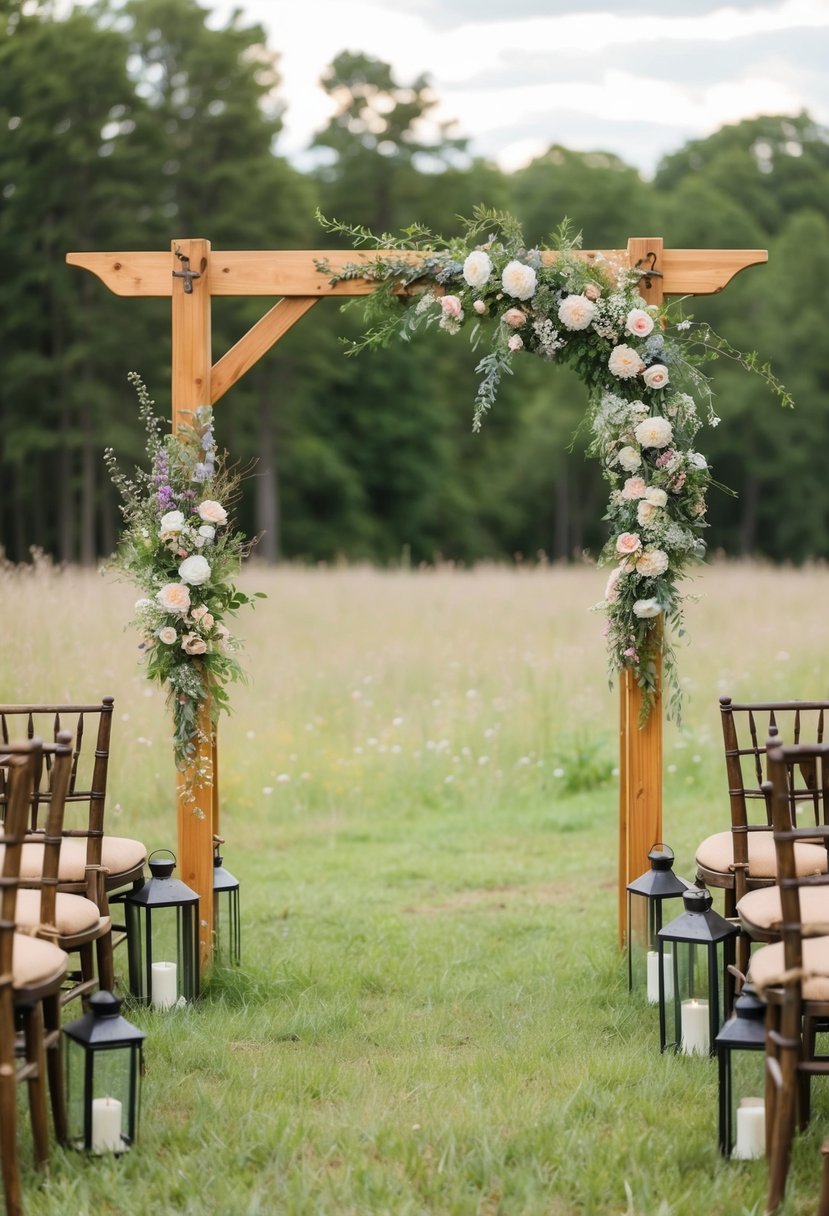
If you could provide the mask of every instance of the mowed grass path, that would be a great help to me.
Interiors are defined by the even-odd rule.
[[[243,583],[269,597],[238,620],[250,684],[233,690],[234,714],[220,725],[220,781],[226,865],[242,883],[243,965],[238,972],[214,971],[199,1006],[167,1016],[140,1009],[130,1015],[148,1034],[140,1144],[119,1161],[55,1152],[45,1183],[29,1169],[30,1147],[22,1135],[30,1216],[116,1214],[499,1216],[744,1214],[763,1211],[765,1163],[724,1163],[717,1152],[715,1063],[659,1054],[656,1011],[629,996],[616,940],[616,694],[608,690],[600,616],[587,610],[603,593],[604,573],[591,569],[503,569],[378,572],[360,569],[250,569]],[[720,564],[697,580],[679,661],[688,696],[684,727],[665,730],[665,837],[689,878],[697,839],[728,822],[717,698],[824,697],[829,691],[825,612],[829,573]],[[115,745],[108,800],[109,830],[176,849],[174,785],[164,698],[143,676],[128,620],[135,592],[107,576],[45,568],[3,572],[0,591],[5,638],[0,701],[81,701],[116,696]],[[820,1142],[829,1121],[829,1097],[818,1084],[813,1129],[797,1143],[785,1213],[812,1213],[817,1202]]]

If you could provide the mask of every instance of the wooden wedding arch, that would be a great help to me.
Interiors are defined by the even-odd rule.
[[[67,253],[67,263],[91,271],[116,295],[128,297],[170,297],[172,321],[172,423],[174,431],[198,405],[214,404],[321,298],[366,295],[377,285],[358,278],[331,284],[315,265],[322,258],[335,273],[346,263],[377,257],[377,251],[363,254],[352,251],[214,251],[206,239],[173,240],[170,251]],[[626,884],[647,868],[647,851],[662,838],[662,710],[659,697],[644,727],[639,726],[640,690],[629,672],[620,678],[619,935],[622,943],[627,933]],[[660,303],[665,295],[691,295],[719,293],[741,269],[768,261],[766,250],[689,250],[664,248],[662,238],[630,238],[626,250],[602,252],[641,269],[641,293],[649,303]],[[202,960],[206,965],[212,957],[214,835],[219,833],[218,751],[206,709],[201,722],[213,744],[204,744],[195,764],[213,774],[212,783],[199,789],[195,806],[178,792],[178,857],[180,877],[200,896],[200,939]],[[213,296],[261,296],[279,299],[231,349],[213,363],[211,335],[211,301]],[[599,251],[581,251],[582,258],[595,259]]]

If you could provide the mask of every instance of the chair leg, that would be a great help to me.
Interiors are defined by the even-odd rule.
[[[803,1070],[798,1077],[798,1130],[803,1132],[809,1124],[811,1112],[811,1075]],[[804,1060],[814,1060],[816,1047],[817,1019],[805,1013],[803,1020],[803,1044],[802,1051]]]
[[[68,1130],[63,1070],[61,1018],[61,1005],[59,992],[43,1000],[46,1043],[46,1060],[54,1130],[56,1142],[60,1144],[66,1144],[68,1140]]]
[[[28,1089],[35,1164],[40,1168],[45,1168],[48,1158],[48,1129],[47,1096],[43,1016],[43,1005],[39,1001],[23,1010],[25,1051],[27,1062],[31,1069],[28,1079]]]
[[[2,1186],[6,1199],[6,1216],[22,1216],[23,1212],[21,1193],[21,1178],[17,1156],[17,1080],[14,1062],[0,1065],[0,1166],[2,1170]]]
[[[110,992],[114,991],[115,982],[114,977],[113,947],[112,930],[98,940],[96,945],[99,988]]]
[[[824,1141],[821,1148],[822,1160],[821,1185],[818,1214],[818,1216],[829,1216],[829,1141]]]
[[[797,1110],[798,1066],[801,1048],[799,1036],[790,1032],[799,1029],[799,1009],[784,1008],[780,1017],[781,1032],[770,1031],[767,1037],[777,1050],[777,1059],[767,1056],[767,1074],[771,1077],[775,1093],[771,1105],[771,1124],[768,1155],[769,1179],[766,1214],[775,1212],[783,1200],[790,1161],[791,1147]]]

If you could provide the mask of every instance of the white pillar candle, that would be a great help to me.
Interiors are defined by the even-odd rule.
[[[91,1148],[94,1153],[121,1152],[127,1147],[121,1136],[122,1104],[118,1100],[108,1096],[92,1100],[92,1125]]]
[[[682,1052],[689,1055],[695,1054],[708,1055],[710,1043],[709,1030],[709,1005],[707,1000],[700,1000],[693,999],[682,1002],[681,1008]]]
[[[151,1002],[154,1007],[160,1009],[169,1009],[175,1005],[177,997],[177,972],[176,963],[163,961],[152,964],[151,973]]]
[[[755,1159],[765,1155],[765,1108],[763,1098],[745,1098],[741,1103],[736,1113],[736,1142],[732,1155],[736,1159]]]
[[[647,958],[647,999],[650,1004],[658,1004],[659,996],[659,988],[658,951],[648,951]],[[673,971],[672,954],[666,952],[663,956],[664,985],[665,1001],[673,1001]]]

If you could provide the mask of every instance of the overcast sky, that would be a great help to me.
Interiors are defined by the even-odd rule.
[[[267,29],[269,46],[281,54],[286,127],[277,151],[302,163],[301,153],[331,113],[329,99],[317,83],[324,69],[341,50],[361,51],[391,64],[400,84],[426,72],[440,101],[438,118],[458,121],[454,134],[469,137],[472,151],[512,170],[557,142],[576,150],[610,150],[649,175],[662,155],[725,124],[762,113],[797,113],[804,109],[823,124],[829,124],[829,0],[579,0],[321,0],[210,0],[204,5],[222,18],[234,7]]]

